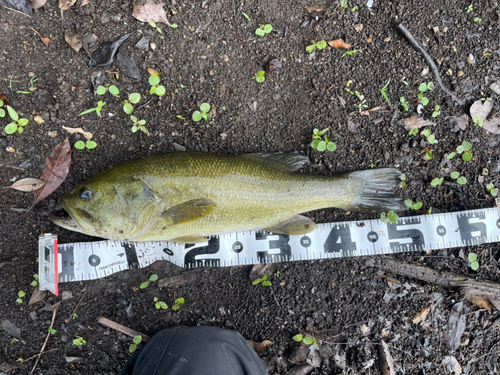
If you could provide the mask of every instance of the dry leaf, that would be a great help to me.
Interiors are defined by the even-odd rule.
[[[306,10],[310,12],[316,11],[317,12],[321,12],[325,10],[321,8],[318,8],[310,6],[305,6]]]
[[[46,181],[46,184],[40,189],[35,192],[33,205],[30,209],[39,202],[48,196],[60,186],[67,176],[71,162],[71,146],[67,137],[62,143],[56,146],[49,157],[45,161],[45,168],[42,173],[40,179]]]
[[[341,39],[337,39],[335,40],[327,41],[328,45],[329,45],[333,48],[342,49],[348,49],[352,47],[352,45],[348,44]]]
[[[495,306],[487,299],[480,296],[472,296],[467,298],[469,301],[479,307],[491,310],[495,310]]]
[[[266,349],[272,345],[274,343],[268,340],[265,340],[260,343],[249,340],[247,340],[248,344],[259,354],[261,354],[266,351]]]
[[[384,38],[384,42],[386,42],[386,43],[390,41],[392,38],[391,36]]]
[[[458,126],[461,130],[465,130],[468,124],[469,120],[468,116],[465,114],[464,114],[460,116],[451,116],[456,122]]]
[[[43,116],[38,115],[34,117],[34,121],[39,125],[44,123],[46,121],[41,117]]]
[[[133,7],[132,16],[138,20],[142,22],[161,22],[166,24],[170,26],[171,24],[167,19],[165,10],[163,8],[161,0],[133,0]]]
[[[430,311],[431,307],[429,306],[426,307],[412,319],[412,321],[414,324],[418,324],[425,321],[426,318]]]
[[[412,116],[409,118],[403,119],[402,122],[405,127],[406,130],[416,129],[427,126],[434,125],[436,124],[432,122],[424,119],[423,117],[419,116]]]
[[[42,7],[46,4],[47,0],[32,0],[31,4],[32,4],[33,9],[37,10],[38,9]]]
[[[358,24],[354,25],[354,27],[355,31],[360,32],[363,28],[363,24]]]
[[[13,185],[6,187],[2,188],[5,189],[10,188],[16,190],[26,192],[31,192],[39,189],[44,186],[46,182],[42,180],[31,178],[25,178],[15,182]]]
[[[380,365],[383,375],[396,375],[396,373],[394,367],[393,361],[388,345],[382,340],[380,345],[378,347],[378,354],[380,362]]]
[[[500,118],[493,118],[487,121],[486,119],[491,110],[493,106],[493,102],[490,100],[481,101],[479,100],[474,102],[470,109],[470,114],[474,122],[483,121],[482,127],[486,130],[494,134],[500,134]]]
[[[453,356],[445,356],[443,359],[443,364],[445,365],[446,369],[448,372],[458,374],[456,375],[462,374],[462,369],[459,363],[455,357]]]
[[[71,134],[76,134],[74,133],[82,134],[87,140],[91,140],[93,138],[93,134],[89,132],[85,132],[81,127],[77,128],[71,128],[63,126],[61,127],[66,131]]]
[[[84,6],[85,5],[89,4],[90,2],[90,0],[82,0],[82,2],[80,6],[80,8]]]
[[[40,35],[40,33],[33,28],[31,27],[28,28],[32,30],[40,37],[40,38],[43,43],[47,46],[49,45],[50,40],[49,38],[45,38]]]
[[[73,5],[76,3],[76,0],[59,0],[59,8],[63,10],[67,10]]]
[[[28,304],[31,305],[36,303],[44,299],[47,293],[47,290],[41,291],[40,292],[39,285],[40,284],[37,284],[32,294]]]
[[[150,75],[154,75],[159,76],[162,74],[158,72],[153,69],[148,67],[147,70]]]
[[[77,34],[71,35],[70,34],[66,32],[65,35],[65,40],[71,48],[72,48],[77,52],[79,52],[83,45],[81,36]]]
[[[463,332],[465,331],[466,320],[466,316],[462,312],[463,306],[463,302],[457,302],[452,308],[449,316],[448,325],[448,332],[446,336],[446,341],[448,345],[451,350],[456,350],[459,346]]]

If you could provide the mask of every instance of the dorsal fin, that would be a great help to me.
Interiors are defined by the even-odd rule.
[[[309,161],[308,157],[299,153],[295,152],[296,153],[256,153],[241,155],[241,157],[257,160],[264,160],[268,162],[276,163],[281,165],[292,171],[295,171],[299,169],[306,163]]]

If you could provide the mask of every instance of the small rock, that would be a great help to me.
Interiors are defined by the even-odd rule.
[[[496,83],[493,83],[490,87],[491,90],[500,95],[500,84],[498,82],[494,82]]]
[[[20,163],[19,167],[24,168],[29,168],[31,165],[29,160],[24,161],[21,165]]]
[[[110,22],[110,18],[108,14],[104,13],[101,17],[100,22],[101,20],[101,24],[106,24]]]
[[[42,116],[38,115],[34,117],[34,121],[39,125],[44,123],[45,121]]]
[[[73,294],[71,292],[67,291],[63,291],[62,294],[62,298],[63,302],[65,300],[71,299],[73,298]]]
[[[35,311],[31,311],[29,315],[32,320],[34,321],[38,319],[38,317]]]
[[[221,58],[224,62],[228,62],[229,60],[229,59],[228,55],[222,55]]]
[[[475,59],[473,55],[471,54],[469,54],[467,58],[467,59],[469,63],[469,64],[473,64],[475,63]]]

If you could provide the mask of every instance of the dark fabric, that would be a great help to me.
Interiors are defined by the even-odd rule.
[[[131,357],[119,375],[265,375],[269,373],[265,364],[239,333],[214,327],[176,327],[163,330],[154,335],[150,341]]]

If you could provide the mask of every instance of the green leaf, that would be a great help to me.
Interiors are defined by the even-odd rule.
[[[430,91],[434,90],[435,87],[433,82],[428,82],[427,85],[427,89]]]
[[[477,260],[477,254],[475,253],[469,253],[468,256],[468,260],[471,262],[473,262]]]
[[[127,101],[123,107],[123,109],[125,113],[130,115],[133,111],[134,110],[133,106],[129,103]]]
[[[427,141],[431,144],[432,144],[436,143],[435,139],[435,135],[431,134],[427,139]]]
[[[409,208],[410,207],[413,205],[413,201],[410,199],[408,199],[404,201],[405,205]]]
[[[455,155],[456,157],[456,153],[455,152],[451,152],[449,155],[448,153],[447,160],[451,160]]]
[[[153,95],[156,91],[157,87],[156,89],[156,86],[151,86],[150,90],[150,94]]]
[[[467,179],[463,176],[462,176],[457,179],[457,183],[461,185],[465,185],[467,183]]]
[[[312,53],[316,47],[316,45],[312,44],[314,45],[310,45],[306,46],[306,52],[308,53]]]
[[[131,115],[130,118],[135,124],[137,122],[137,118],[135,116]]]
[[[208,113],[209,112],[211,107],[210,106],[208,103],[202,103],[200,106],[200,110],[205,113]]]
[[[434,186],[441,185],[444,179],[445,178],[435,178],[430,182],[431,186]]]
[[[152,86],[159,84],[160,80],[159,76],[155,75],[151,75],[149,78],[149,84]]]
[[[263,281],[262,284],[264,286],[270,286],[273,284],[269,281]]]
[[[207,120],[207,114],[204,112],[202,112],[201,115],[203,119]]]
[[[322,40],[323,41],[320,41],[316,43],[316,47],[320,50],[326,48],[327,44],[326,41]]]
[[[261,37],[265,36],[265,33],[263,29],[259,28],[257,29],[256,29],[255,33],[256,35]]]
[[[141,127],[141,129],[146,135],[147,133],[147,129],[143,127]]]
[[[94,149],[97,145],[97,143],[93,141],[90,141],[90,140],[86,142],[86,147],[89,149]]]
[[[486,188],[488,192],[490,191],[492,191],[490,190],[494,188],[494,184],[490,183],[491,184],[488,184],[487,183]]]
[[[256,285],[262,282],[262,278],[261,280],[260,278],[255,280],[252,282],[252,285]]]
[[[400,176],[400,180],[402,181],[406,181],[406,175],[405,174],[401,174]]]
[[[156,94],[159,96],[164,96],[166,94],[166,90],[165,87],[160,85],[156,89]]]
[[[427,159],[431,160],[433,159],[432,152],[431,150],[426,150],[425,154],[426,154]]]
[[[137,122],[139,123],[137,124],[141,125],[145,125],[146,121],[147,120],[141,120]]]
[[[35,279],[33,282],[32,280],[31,286],[35,287],[38,283]]]
[[[243,16],[244,15],[248,22],[251,22],[251,19],[246,13],[242,12]]]
[[[307,336],[303,338],[303,342],[307,345],[311,345],[313,343],[313,339],[311,337]]]
[[[16,302],[20,304],[24,303],[23,302],[22,299],[18,298],[17,300],[16,298]]]
[[[24,130],[24,128],[22,127],[18,127],[18,129],[17,130],[19,134],[22,134]]]
[[[317,147],[317,150],[322,152],[326,150],[326,142],[324,141],[320,141]]]
[[[432,132],[428,129],[424,129],[422,132],[422,133],[425,137],[429,137],[431,133]]]
[[[161,302],[156,302],[155,304],[155,308],[159,310],[161,308],[160,303]]]
[[[478,270],[479,266],[479,263],[475,261],[476,262],[472,262],[471,265],[471,269],[475,271]]]
[[[158,280],[158,275],[156,274],[152,274],[149,278],[150,281],[155,282]]]
[[[129,95],[129,100],[131,103],[136,104],[140,101],[141,97],[142,96],[138,93],[133,93]]]
[[[491,189],[490,193],[493,197],[497,197],[498,193],[498,188],[494,188],[492,189]]]
[[[175,300],[175,304],[180,304],[178,305],[183,304],[185,303],[185,302],[184,298],[179,298]]]
[[[272,25],[268,24],[267,23],[264,27],[264,32],[267,34],[269,34],[273,29]]]
[[[110,87],[109,85],[109,92],[114,95],[118,95],[119,94],[119,90],[115,85],[111,85]]]
[[[165,310],[168,309],[168,306],[165,302],[161,301],[160,300],[159,304],[162,310],[163,309]]]
[[[79,141],[75,143],[74,146],[76,149],[80,149],[81,150],[85,148],[85,143],[83,141]]]
[[[388,212],[387,216],[388,220],[392,223],[396,223],[399,219],[399,216],[392,210]]]
[[[194,113],[193,111],[192,117],[193,121],[198,122],[202,119],[202,116],[200,112],[199,111],[195,111]]]
[[[303,337],[303,335],[302,334],[298,334],[294,336],[291,338],[295,341],[300,343],[302,341]]]
[[[332,151],[336,150],[337,147],[335,143],[333,142],[329,142],[327,145],[327,150],[331,152],[334,152]]]
[[[3,107],[4,103],[0,98],[0,107]]]
[[[407,184],[403,181],[401,182],[400,182],[399,186],[400,188],[404,188],[406,185]]]
[[[321,140],[315,140],[311,142],[311,146],[313,149],[317,149],[318,145],[320,141]]]
[[[6,117],[5,116],[5,110],[1,108],[0,109],[0,118]]]
[[[148,281],[146,282],[145,282],[141,284],[140,285],[140,289],[144,289],[148,287],[149,285],[149,281]]]
[[[129,347],[129,351],[130,353],[134,353],[137,349],[137,345],[133,344],[132,343]]]
[[[456,150],[458,154],[462,154],[464,151],[465,150],[463,145],[459,145],[457,148],[457,150]]]
[[[11,117],[12,120],[16,121],[20,118],[19,117],[17,113],[11,106],[7,105],[7,109],[10,117]]]
[[[89,109],[79,114],[79,116],[93,112],[97,110],[97,108],[92,108],[90,109]]]
[[[427,91],[427,85],[426,83],[422,83],[418,86],[420,87],[418,88],[420,92],[424,92]]]
[[[106,92],[106,88],[104,86],[100,85],[100,87],[99,85],[96,91],[97,95],[104,95]]]
[[[384,212],[382,212],[380,218],[380,219],[384,224],[386,221],[386,213]]]
[[[450,173],[450,177],[453,179],[458,179],[458,178],[460,175],[460,173],[456,171]]]
[[[172,306],[172,310],[176,311],[177,310],[181,307],[177,304],[175,304]]]
[[[136,133],[138,129],[139,128],[135,125],[134,125],[131,130],[133,133]]]
[[[136,335],[133,339],[133,343],[137,345],[141,343],[142,341],[142,336],[140,335]]]
[[[429,103],[429,99],[426,97],[422,97],[421,102],[422,105],[425,106]]]
[[[16,132],[18,128],[18,127],[17,123],[9,123],[4,129],[7,134],[12,134]]]
[[[412,207],[413,210],[418,210],[422,208],[423,204],[422,202],[419,202],[415,203]]]
[[[265,81],[265,77],[261,76],[257,76],[255,77],[257,82],[261,83]]]
[[[464,146],[464,151],[468,151],[471,150],[472,146],[472,144],[470,142],[466,141],[465,140],[462,144],[463,148]]]
[[[20,298],[25,297],[25,292],[21,290],[21,291],[18,292],[18,295]]]
[[[471,160],[472,158],[472,153],[469,151],[462,153],[462,160],[466,162]]]

